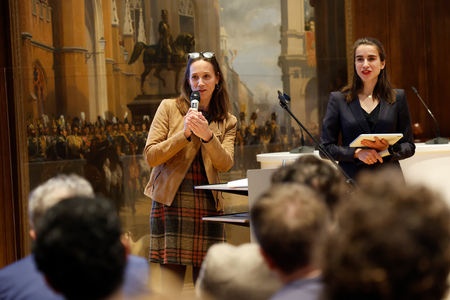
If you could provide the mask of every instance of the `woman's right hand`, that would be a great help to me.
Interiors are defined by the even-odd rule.
[[[188,113],[185,115],[184,120],[184,126],[183,128],[184,134],[187,140],[191,135],[192,133],[192,131],[189,125],[188,126],[189,120],[192,116],[193,112],[197,113],[196,112],[195,110],[189,109]]]
[[[367,149],[357,148],[354,154],[354,158],[356,158],[369,165],[373,164],[377,162],[383,163],[383,159],[377,151],[373,149]]]

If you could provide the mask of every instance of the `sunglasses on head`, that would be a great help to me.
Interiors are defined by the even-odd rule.
[[[205,58],[211,58],[215,56],[215,53],[213,52],[209,52],[210,51],[206,52],[193,52],[188,54],[188,57],[191,59],[195,59],[200,57],[201,56]]]

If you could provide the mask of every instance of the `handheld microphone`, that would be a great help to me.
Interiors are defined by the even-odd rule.
[[[383,157],[396,154],[397,152],[401,151],[401,146],[399,144],[395,144],[391,146],[390,146],[386,149],[382,151],[378,152],[378,155],[379,153],[381,157]]]
[[[200,93],[197,91],[193,91],[191,94],[190,98],[191,104],[191,109],[198,111],[198,109],[200,98]]]
[[[436,118],[434,116],[428,107],[418,93],[417,89],[415,87],[411,87],[413,91],[418,97],[427,110],[429,114],[430,114],[434,121],[436,126],[436,130],[437,136],[436,138],[425,142],[425,144],[448,144],[449,142],[449,140],[445,138],[440,137],[440,132]]]

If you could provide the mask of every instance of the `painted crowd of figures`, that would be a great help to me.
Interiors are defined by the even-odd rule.
[[[135,213],[135,199],[143,190],[149,178],[150,168],[144,160],[142,154],[147,140],[150,118],[146,115],[140,123],[129,123],[125,115],[123,122],[114,117],[111,122],[101,117],[94,123],[84,121],[76,117],[66,123],[63,116],[52,123],[41,120],[28,124],[28,154],[30,165],[30,183],[32,187],[59,173],[76,173],[90,181],[96,192],[104,195],[114,200],[119,212],[121,206],[127,205]],[[246,113],[240,112],[235,142],[235,161],[232,171],[239,171],[244,177],[247,170],[260,168],[256,154],[289,151],[293,145],[299,144],[299,133],[293,129],[292,143],[288,142],[286,127],[277,124],[277,113],[272,113],[271,118],[263,124],[257,124],[257,112],[253,112],[249,119],[249,123],[246,123]],[[38,172],[39,176],[31,173]]]
[[[235,167],[241,169],[245,174],[248,169],[255,169],[260,167],[256,159],[256,155],[261,153],[278,152],[285,151],[289,148],[286,142],[286,131],[284,126],[280,127],[277,123],[277,114],[272,112],[271,120],[269,120],[262,126],[256,124],[257,117],[257,113],[253,112],[250,117],[250,122],[248,125],[245,120],[245,112],[240,112],[239,117],[240,121],[237,130],[237,136],[235,141],[236,145],[235,154]]]
[[[135,204],[136,192],[143,189],[149,177],[150,168],[141,157],[146,142],[149,124],[149,118],[146,116],[141,124],[130,124],[125,116],[123,123],[115,118],[110,122],[99,117],[97,122],[93,123],[83,121],[77,117],[69,122],[65,122],[63,117],[53,122],[53,126],[47,126],[48,122],[38,121],[36,126],[30,123],[28,127],[28,155],[30,164],[30,183],[44,181],[58,173],[75,173],[85,177],[92,185],[96,193],[100,193],[114,200],[117,210],[127,204],[135,214]],[[31,176],[33,172],[39,172],[40,176]]]
[[[90,155],[97,150],[96,147],[106,141],[115,147],[119,156],[126,155],[141,154],[146,142],[148,131],[148,121],[144,121],[141,125],[131,124],[126,120],[124,122],[118,121],[108,122],[110,121],[98,122],[94,124],[90,122],[83,122],[77,118],[74,118],[71,123],[65,123],[61,117],[57,122],[53,122],[52,127],[48,126],[43,122],[38,122],[37,126],[32,124],[28,125],[28,154],[30,162],[54,160],[89,159]]]

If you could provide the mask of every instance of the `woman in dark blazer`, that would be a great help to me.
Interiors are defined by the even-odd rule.
[[[380,42],[372,38],[361,38],[355,44],[353,49],[354,57],[354,69],[353,80],[339,92],[331,92],[326,114],[323,123],[321,141],[325,148],[350,177],[355,177],[362,169],[371,169],[389,165],[401,169],[398,160],[411,157],[415,151],[410,114],[404,90],[392,88],[386,73],[386,57],[384,49]],[[387,140],[375,137],[375,141],[363,140],[361,148],[349,147],[350,143],[361,134],[377,134],[380,133],[402,133],[403,137],[396,143],[400,146],[394,150]],[[378,153],[387,149],[393,154],[383,157]]]

